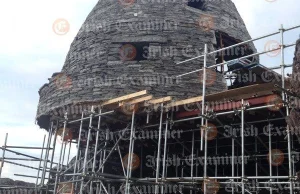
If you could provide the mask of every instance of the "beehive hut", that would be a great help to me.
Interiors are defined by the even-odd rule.
[[[240,185],[247,182],[245,177],[252,177],[251,181],[257,179],[267,182],[272,174],[292,180],[291,175],[287,176],[287,166],[291,166],[291,149],[294,145],[294,141],[288,141],[284,136],[286,125],[282,112],[286,108],[280,97],[281,93],[277,86],[283,77],[260,64],[253,62],[256,58],[248,59],[250,63],[246,67],[241,59],[233,60],[257,52],[253,44],[245,44],[232,50],[207,56],[207,65],[212,66],[223,61],[232,61],[225,67],[211,68],[208,72],[205,100],[203,101],[201,71],[182,76],[177,76],[202,68],[204,64],[204,57],[188,60],[203,54],[205,43],[209,52],[251,39],[242,19],[231,0],[199,1],[184,1],[180,0],[166,1],[125,0],[113,1],[99,1],[86,20],[72,43],[61,72],[56,72],[40,90],[40,100],[37,116],[37,124],[46,130],[51,122],[55,124],[54,128],[61,136],[63,129],[67,130],[65,140],[77,144],[78,152],[69,164],[74,164],[76,168],[56,167],[57,173],[52,173],[50,183],[61,183],[71,179],[59,172],[66,170],[68,174],[75,173],[80,184],[70,187],[78,194],[85,183],[94,189],[99,187],[98,179],[104,181],[107,187],[126,185],[129,189],[131,184],[135,186],[147,180],[149,184],[159,184],[186,185],[184,194],[191,189],[200,194],[207,178],[212,181],[212,191],[205,193],[224,193],[228,187],[210,178],[217,177],[225,178],[237,176],[240,181],[236,182],[235,188],[240,189]],[[238,81],[237,77],[229,88],[223,76],[227,69],[231,73],[251,75],[252,71],[256,76],[254,80]],[[103,112],[115,112],[108,116],[96,116],[100,111],[91,114],[89,105],[100,105]],[[204,135],[199,132],[205,131],[209,133],[204,151],[200,149]],[[272,137],[272,125],[279,127],[280,135]],[[208,103],[207,112],[202,113],[202,102]],[[141,102],[157,100],[148,107]],[[130,99],[129,104],[139,105],[123,109]],[[88,111],[81,115],[80,105]],[[292,83],[295,94],[298,83]],[[123,140],[121,133],[130,132]],[[61,119],[66,111],[68,120]],[[267,83],[264,76],[267,71]],[[89,161],[93,161],[93,165],[89,166]],[[284,157],[289,154],[289,161]],[[169,131],[172,137],[167,137]],[[205,160],[202,155],[208,155]],[[153,110],[146,109],[153,106]],[[189,165],[189,161],[196,162]],[[204,126],[206,121],[211,122]],[[197,159],[190,158],[195,155]]]
[[[231,0],[209,1],[184,1],[180,0],[168,1],[126,1],[122,0],[116,1],[109,0],[98,2],[87,18],[71,45],[61,72],[54,73],[47,83],[41,87],[39,92],[40,98],[37,115],[37,122],[43,128],[47,128],[49,117],[57,110],[68,105],[94,101],[101,101],[142,90],[147,90],[157,97],[164,96],[171,96],[177,99],[186,98],[201,95],[202,91],[202,84],[198,72],[181,78],[176,78],[177,75],[198,69],[203,66],[203,57],[183,64],[176,63],[204,54],[204,44],[208,45],[209,52],[243,41],[250,39],[250,36],[241,17],[234,4]],[[207,64],[210,66],[222,61],[232,59],[255,52],[255,47],[251,44],[229,53],[221,53],[208,57]],[[222,75],[222,68],[217,71],[208,73],[217,81],[207,89],[207,93],[211,93],[226,90],[226,83]]]

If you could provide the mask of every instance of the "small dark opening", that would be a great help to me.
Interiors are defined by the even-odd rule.
[[[217,71],[224,73],[225,71],[228,76],[228,79],[229,89],[231,89],[245,86],[250,85],[255,82],[252,78],[250,72],[249,74],[251,68],[255,67],[258,63],[255,58],[251,57],[244,59],[239,58],[253,54],[253,52],[249,44],[245,44],[226,50],[227,51],[218,52],[216,56],[216,62],[217,64],[225,62],[229,62],[226,67],[222,66],[218,67]],[[242,41],[234,38],[225,33],[217,31],[216,34],[217,44],[215,45],[217,50],[237,44]],[[243,76],[249,79],[248,80],[244,79],[245,80],[239,79]]]
[[[253,52],[250,47],[250,46],[246,44],[221,52],[217,53],[216,60],[217,63],[221,63],[225,61],[229,61],[231,60],[240,58],[248,55],[253,54]],[[220,32],[216,32],[216,34],[217,44],[215,45],[217,50],[237,44],[241,41],[234,38],[225,33]],[[253,58],[249,58],[250,61],[253,61]]]
[[[120,48],[120,59],[123,61],[141,61],[146,60],[148,59],[149,43],[145,42],[136,42],[134,43],[122,43],[121,47]]]
[[[188,2],[188,6],[198,9],[203,10],[205,10],[205,7],[204,0],[189,0]]]

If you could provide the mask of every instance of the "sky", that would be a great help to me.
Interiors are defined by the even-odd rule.
[[[8,145],[15,146],[42,146],[43,138],[46,133],[35,124],[35,118],[36,110],[39,98],[38,91],[41,86],[48,81],[54,72],[60,72],[71,43],[76,35],[80,27],[89,13],[97,2],[97,0],[14,0],[6,1],[0,1],[0,21],[1,25],[0,38],[0,100],[1,104],[0,109],[0,146],[4,144],[5,133],[9,133],[8,140]],[[299,0],[233,0],[235,3],[250,33],[253,38],[274,32],[279,29],[282,23],[286,29],[300,24],[299,12],[300,8]],[[29,175],[36,175],[36,171],[32,171],[21,167],[17,167],[9,164],[5,164],[3,169],[2,176],[18,180],[22,180],[30,182],[36,182],[32,179],[13,176],[15,173]],[[69,31],[64,35],[60,35],[56,34],[52,27],[54,22],[61,18],[67,20],[70,25]],[[268,67],[280,65],[280,55],[272,57],[265,55],[260,58],[260,63]],[[254,42],[259,52],[264,51],[266,44],[270,41],[280,41],[279,35]],[[300,29],[285,33],[285,44],[293,44],[299,37]],[[284,62],[291,65],[295,48],[290,48],[285,51],[286,57]],[[21,150],[23,152],[38,157],[40,156],[40,151]],[[18,157],[9,153],[6,157]],[[32,166],[37,166],[37,163],[26,163]],[[76,149],[72,149],[71,155],[74,155]],[[56,153],[56,160],[59,154]],[[287,72],[291,72],[290,68]]]

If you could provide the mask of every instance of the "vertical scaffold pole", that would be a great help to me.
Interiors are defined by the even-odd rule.
[[[245,109],[244,99],[242,99],[241,106],[242,104],[241,113],[241,146],[242,162],[242,194],[245,194],[245,162],[244,157],[245,149],[244,144],[245,146],[244,137],[244,129],[245,125],[244,121],[245,119],[244,115]]]
[[[69,146],[67,160],[67,164],[69,164],[70,155],[71,151],[72,143],[72,138],[69,143]]]
[[[54,193],[58,192],[57,191],[57,188],[59,180],[60,172],[61,169],[60,168],[61,159],[62,159],[63,144],[62,143],[61,147],[60,151],[59,160],[58,162],[56,175],[54,187]],[[64,141],[65,136],[65,132],[68,120],[68,116],[66,112],[65,114],[64,121],[63,131],[62,138],[62,142]]]
[[[271,135],[270,122],[268,123],[269,139],[269,165],[270,177],[272,177],[272,140]],[[274,193],[272,191],[272,186],[270,183],[270,194]],[[270,179],[270,182],[272,182],[272,179]]]
[[[52,149],[53,147],[52,154],[50,164],[50,170],[52,169],[54,158],[56,146],[57,134],[58,132],[59,122],[57,119],[55,132],[54,135],[53,145]],[[49,184],[47,184],[46,194],[50,193],[49,192]],[[48,181],[50,181],[51,173],[52,172],[49,172],[48,177]]]
[[[163,108],[163,104],[161,104],[160,108],[161,114],[160,112],[160,117],[159,134],[158,145],[157,156],[156,173],[156,179],[155,194],[159,193],[158,192],[158,182],[160,167],[160,163],[161,147],[161,141],[162,131],[163,115],[164,111]]]
[[[216,145],[215,150],[215,154],[217,157],[218,153],[218,138],[216,138],[216,143],[215,147]],[[218,165],[215,165],[215,177],[219,176],[218,175]]]
[[[91,131],[93,118],[94,112],[94,107],[92,106],[91,110],[90,119],[89,123],[88,136],[86,144],[86,148],[84,157],[83,170],[83,176],[86,176],[87,168],[87,163],[89,150],[89,146],[91,135]],[[84,178],[81,182],[80,193],[83,193],[84,185]]]
[[[65,155],[67,147],[68,140],[64,141],[63,142],[63,147],[64,145],[63,151],[63,155],[61,165],[61,169],[63,169],[63,167],[65,159]]]
[[[80,124],[79,133],[77,148],[77,149],[74,165],[74,175],[77,171],[77,168],[78,160],[80,156],[81,137],[83,124],[84,112],[83,110],[82,112]],[[75,191],[77,188],[77,181],[75,184]],[[75,180],[75,174],[73,177],[73,180]]]
[[[119,154],[122,167],[123,173],[124,173],[124,177],[126,177],[126,173],[124,164],[122,156],[120,149],[120,148],[119,144],[117,147],[118,153]]]
[[[255,174],[257,178],[258,176],[258,164],[257,155],[255,158]],[[255,153],[258,153],[257,138],[257,136],[255,136]],[[257,188],[256,189],[256,194],[258,194],[258,192],[259,192]],[[256,181],[256,185],[258,181],[258,180],[259,179],[254,180]]]
[[[280,32],[280,40],[281,56],[281,68],[282,84],[282,88],[285,88],[285,64],[284,49],[285,49],[284,44],[284,29],[282,24],[279,30]],[[285,100],[285,93],[283,90],[282,94],[282,98],[284,102]]]
[[[292,145],[291,130],[289,126],[287,126],[287,130],[288,146],[288,152],[289,168],[290,185],[290,194],[294,194],[294,188],[293,175],[294,177],[293,171],[293,167],[294,163],[292,159]],[[289,110],[289,106],[287,104],[286,107],[286,113],[288,117],[290,114]]]
[[[5,149],[3,149],[2,158],[2,162],[0,168],[0,177],[1,179],[2,170],[4,165],[5,155],[6,147],[7,145],[8,133],[6,133],[5,140],[3,148]]]
[[[292,149],[291,151],[292,147],[291,142],[292,141],[291,136],[291,132],[288,126],[287,125],[287,130],[288,146],[288,150],[289,168],[290,186],[290,194],[293,194],[294,192],[294,184],[292,179],[293,175],[293,170],[292,153],[291,155]],[[285,50],[284,41],[284,33],[285,31],[283,26],[282,24],[280,29],[281,47],[281,64],[282,88],[285,89],[285,57],[284,48]],[[286,102],[286,98],[284,90],[282,93],[282,100]],[[289,115],[289,107],[290,106],[286,105],[286,113],[288,117]]]
[[[48,137],[46,149],[44,161],[43,172],[42,170],[41,186],[42,188],[44,185],[45,179],[47,166],[48,162],[48,160],[50,149],[52,137],[53,126],[53,122],[52,120],[48,134]],[[42,190],[39,192],[42,194]]]
[[[109,129],[106,129],[105,145],[104,146],[103,153],[101,150],[100,155],[100,165],[98,171],[102,170],[101,171],[103,174],[104,172],[104,170],[105,166],[103,165],[105,160],[106,160],[106,154],[107,150],[106,148],[108,144],[109,138],[109,133],[110,133]],[[102,184],[100,184],[100,194],[102,193]]]
[[[203,73],[203,78],[202,83],[203,81],[202,96],[202,112],[201,111],[202,116],[206,113],[205,112],[205,102],[206,84],[206,80],[207,74],[206,76],[207,71],[206,73],[207,63],[207,52],[208,52],[207,48],[207,44],[205,44],[204,52],[204,56]],[[203,132],[202,128],[204,125],[204,118],[202,117],[201,122],[201,143],[200,148],[202,152],[203,150]]]
[[[207,183],[209,180],[207,178],[207,138],[208,132],[207,134],[208,130],[208,121],[206,120],[205,128],[204,129],[204,133],[205,137],[204,139],[205,143],[204,154],[204,177],[203,175],[204,181],[204,193],[207,193]]]
[[[193,183],[194,171],[194,152],[195,138],[195,133],[196,132],[192,131],[192,151],[191,155],[192,153],[191,160],[191,177]]]
[[[235,130],[233,127],[232,142],[232,165],[231,163],[232,167],[232,177],[236,176],[235,175],[235,166],[234,168],[235,162],[234,163],[235,159],[234,161],[235,158],[235,138],[234,133],[235,135]],[[232,190],[232,194],[236,193],[234,191],[235,189],[234,184],[235,180],[233,178],[232,180],[232,186],[233,184]]]
[[[94,153],[93,164],[92,168],[92,172],[95,173],[96,162],[97,160],[98,146],[99,136],[99,132],[101,124],[101,115],[98,118],[98,123],[96,136],[96,140]],[[90,187],[90,192],[92,191],[93,187],[93,182],[91,182]],[[103,114],[102,113],[102,109],[100,109],[99,112],[99,114]],[[98,182],[97,185],[98,187]]]
[[[129,174],[130,172],[129,177],[131,178],[132,177],[132,173],[133,161],[133,157],[135,142],[135,128],[134,131],[134,135],[131,148],[132,151],[131,152],[132,154],[129,161],[131,162],[129,162],[130,164],[130,169]]]
[[[131,178],[130,176],[131,166],[132,166],[130,162],[133,154],[132,153],[132,146],[134,139],[134,131],[135,115],[135,111],[133,108],[132,117],[131,129],[130,138],[129,149],[127,165],[127,175],[126,179],[125,194],[130,194],[130,187],[129,178]]]
[[[191,160],[191,180],[194,185],[194,152],[195,138],[195,133],[193,130],[192,134],[193,132],[192,137],[192,151],[191,155],[192,153]],[[194,193],[192,192],[194,191],[190,190],[190,194]]]
[[[100,166],[99,167],[102,165],[103,161],[103,150],[100,150],[100,155],[99,164]],[[99,194],[103,193],[102,192],[102,186],[99,184],[97,184],[97,187],[99,185]],[[100,168],[97,170],[101,170],[101,168]],[[104,172],[102,171],[101,171],[102,173]],[[96,194],[98,194],[97,192]]]
[[[166,162],[167,150],[168,134],[168,129],[169,119],[168,121],[169,117],[169,115],[167,112],[166,123],[165,127],[164,144],[164,150],[163,161],[163,165],[162,178],[165,179],[166,177]],[[162,194],[164,194],[164,186],[162,186]]]
[[[39,163],[37,177],[36,182],[35,189],[37,189],[38,181],[39,181],[40,171],[42,161],[43,155],[44,150],[45,146],[46,135],[44,135],[43,144],[41,152],[40,160]]]

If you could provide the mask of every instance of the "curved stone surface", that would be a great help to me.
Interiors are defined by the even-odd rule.
[[[300,38],[296,43],[295,52],[293,62],[293,71],[290,79],[291,87],[291,91],[298,96],[300,96],[300,80],[299,82],[300,74]],[[300,114],[300,100],[299,98],[295,98],[291,100],[291,104],[293,107],[293,108],[290,113],[290,114],[286,119],[288,125],[293,133],[291,134],[296,134],[299,138],[299,128],[300,120],[299,122]]]
[[[250,39],[249,35],[243,21],[231,0],[202,1],[201,9],[188,6],[188,2],[181,0],[166,1],[146,0],[118,0],[100,0],[89,15],[72,43],[64,65],[61,72],[53,74],[52,78],[39,90],[40,100],[37,116],[38,123],[41,127],[45,127],[42,123],[49,115],[52,110],[75,102],[98,101],[104,100],[143,90],[147,90],[156,97],[167,96],[172,96],[176,98],[186,98],[201,95],[202,91],[202,86],[198,72],[179,79],[170,79],[174,76],[201,68],[203,64],[202,58],[184,64],[176,65],[176,63],[202,54],[206,43],[210,52],[222,46]],[[211,71],[211,80],[207,92],[211,93],[226,90],[226,83],[221,74]],[[208,56],[208,66],[216,64],[216,58],[220,56]],[[244,51],[236,51],[250,53],[255,51],[254,45],[248,45]],[[232,52],[228,57],[234,57]],[[219,36],[223,35],[222,42]],[[243,55],[246,53],[238,53]]]

